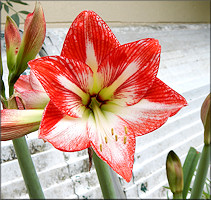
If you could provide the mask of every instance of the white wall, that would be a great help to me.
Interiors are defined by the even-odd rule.
[[[79,13],[85,9],[89,9],[94,11],[100,15],[104,20],[110,24],[117,25],[132,23],[136,24],[141,23],[156,23],[160,22],[164,23],[168,22],[185,23],[197,23],[204,22],[208,23],[210,20],[210,1],[41,1],[44,10],[47,23],[47,27],[69,27],[70,24]],[[29,6],[25,6],[13,3],[15,10],[21,10],[25,9],[29,11],[33,10],[35,1],[27,1],[29,4]],[[6,14],[4,10],[2,10],[2,22],[4,25]]]

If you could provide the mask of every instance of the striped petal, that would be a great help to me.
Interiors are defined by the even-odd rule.
[[[42,116],[43,110],[24,110],[8,109],[4,109],[2,110],[1,111],[1,140],[4,141],[13,139],[21,137],[24,135],[25,135],[38,129]]]
[[[186,99],[169,87],[167,85],[157,78],[156,78],[151,88],[147,92],[142,100],[138,103],[132,106],[124,107],[114,104],[106,105],[101,109],[106,110],[111,110],[119,116],[123,118],[129,125],[128,129],[135,132],[136,136],[140,136],[146,134],[155,130],[161,126],[166,122],[168,118],[174,115],[183,107],[187,105]]]
[[[27,91],[21,92],[19,93],[22,100],[24,104],[25,109],[39,109],[43,108],[43,110],[49,101],[50,100],[46,92],[35,90],[29,90]]]
[[[94,115],[90,115],[88,122],[89,132],[89,137],[91,141],[91,145],[98,156],[104,161],[111,166],[112,169],[120,175],[128,182],[131,180],[134,160],[135,144],[135,136],[133,132],[127,132],[127,128],[128,124],[120,118],[110,112],[101,112],[98,116]]]
[[[157,40],[153,39],[144,39],[138,41],[120,46],[113,51],[105,60],[99,68],[98,72],[99,72],[98,80],[101,81],[102,89],[99,94],[99,98],[102,100],[112,100],[116,103],[123,106],[127,106],[132,105],[140,101],[151,86],[157,74],[160,58],[160,46]]]
[[[78,60],[85,63],[95,72],[97,71],[98,67],[102,61],[110,51],[120,45],[118,41],[108,26],[95,12],[91,11],[82,11],[77,17],[72,24],[67,34],[66,38],[64,42],[62,51],[61,56],[70,58]]]
[[[65,58],[58,56],[53,56],[51,57],[45,57],[33,60],[28,63],[31,68],[32,72],[34,73],[53,102],[63,113],[72,117],[80,117],[82,116],[86,105],[89,100],[89,96],[88,93],[90,85],[92,85],[92,72],[90,68],[85,64]]]
[[[85,121],[80,118],[71,118],[71,117],[60,112],[54,105],[51,101],[50,101],[48,105],[46,107],[43,116],[39,131],[39,138],[49,142],[56,148],[62,151],[70,151],[68,152],[82,150],[88,148],[90,145],[88,137],[87,130],[86,121]]]
[[[29,75],[21,75],[16,82],[14,86],[14,88],[17,92],[21,93],[20,92],[28,91],[26,90],[32,90],[33,88],[31,86],[29,79]]]

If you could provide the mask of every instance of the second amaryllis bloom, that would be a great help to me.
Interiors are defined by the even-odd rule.
[[[53,56],[45,57],[33,60],[28,63],[32,71],[36,76],[49,96],[50,101],[45,109],[39,132],[39,137],[51,143],[56,148],[60,150],[69,152],[82,150],[91,146],[99,157],[111,166],[111,168],[124,178],[128,183],[131,179],[134,160],[135,144],[135,137],[146,134],[158,128],[166,122],[168,118],[176,114],[181,108],[187,104],[184,98],[156,77],[159,66],[161,48],[158,41],[151,38],[145,39],[122,45],[118,41],[108,26],[97,14],[92,11],[82,11],[74,21],[68,32],[62,49],[61,56]]]

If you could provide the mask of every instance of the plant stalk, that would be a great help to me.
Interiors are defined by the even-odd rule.
[[[29,149],[26,141],[25,136],[15,139],[13,139],[13,144],[17,157],[22,174],[30,199],[45,199],[44,194],[37,175],[35,167],[33,163]],[[17,104],[15,98],[13,98],[8,101],[9,109],[18,109],[17,106]]]
[[[98,178],[100,184],[104,199],[126,199],[125,195],[121,187],[116,175],[106,163],[99,158],[93,150],[93,159]]]
[[[13,140],[13,143],[18,160],[19,164],[28,192],[30,199],[45,199],[44,194],[41,187],[35,168],[29,151],[25,137],[26,136],[19,138]]]
[[[183,197],[182,192],[180,193],[173,193],[173,199],[183,199]]]
[[[205,144],[202,151],[201,158],[199,162],[199,164],[196,175],[193,186],[191,193],[191,195],[190,199],[199,199],[201,198],[207,174],[210,162],[210,144]]]

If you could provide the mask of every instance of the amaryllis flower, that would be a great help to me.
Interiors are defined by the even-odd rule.
[[[146,134],[158,128],[166,122],[168,118],[174,115],[186,104],[186,100],[180,95],[156,77],[159,65],[161,48],[158,41],[151,38],[145,39],[122,45],[118,41],[108,26],[97,14],[92,11],[84,11],[78,15],[72,24],[66,37],[61,54],[61,56],[53,56],[45,57],[33,60],[28,63],[31,69],[43,86],[50,98],[50,101],[46,107],[44,112],[39,131],[39,137],[51,143],[56,148],[60,150],[69,152],[82,150],[91,147],[101,159],[110,165],[112,169],[122,176],[128,183],[131,179],[134,160],[135,144],[135,137]]]

